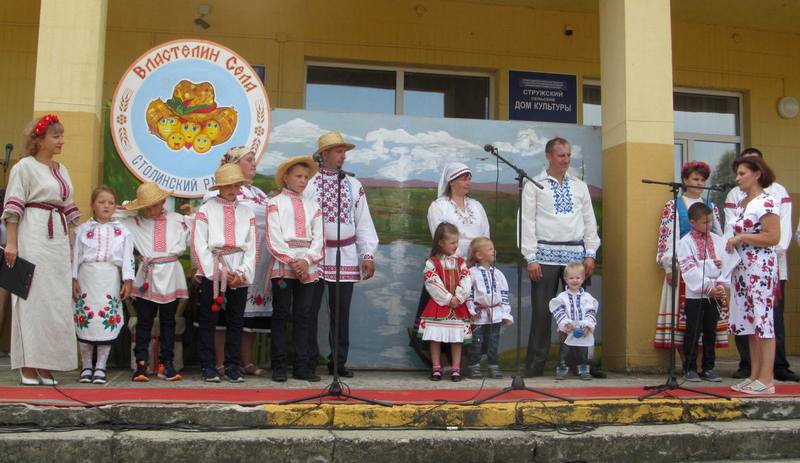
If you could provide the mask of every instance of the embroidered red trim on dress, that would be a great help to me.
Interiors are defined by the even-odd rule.
[[[236,227],[236,213],[235,206],[233,203],[223,204],[223,215],[224,237],[224,247],[236,247],[236,235],[235,231]]]
[[[299,196],[293,195],[288,195],[291,201],[294,213],[295,236],[299,238],[305,238],[307,234],[306,231],[306,221],[305,208],[302,200]]]
[[[165,213],[159,217],[153,220],[154,224],[153,247],[153,252],[166,252],[166,239],[167,221],[167,217]]]
[[[60,164],[59,167],[50,169],[51,172],[56,179],[59,184],[61,196],[62,201],[66,201],[69,196],[70,192],[70,188],[68,182],[61,176],[60,169]]]

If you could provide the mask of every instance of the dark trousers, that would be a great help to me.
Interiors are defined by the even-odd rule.
[[[298,279],[272,279],[273,307],[271,337],[271,365],[273,370],[286,370],[288,365],[288,356],[286,350],[286,324],[291,318],[293,344],[296,356],[294,367],[295,373],[299,373],[303,370],[310,367],[311,362],[309,357],[311,352],[310,323],[312,319],[312,300],[314,293],[314,283],[302,284]],[[286,286],[282,289],[277,281],[282,281]]]
[[[789,370],[790,366],[786,356],[785,347],[785,331],[784,314],[785,288],[786,280],[781,280],[780,285],[782,297],[774,309],[773,314],[773,319],[776,343],[775,351],[774,372],[783,372]],[[748,336],[735,336],[737,350],[740,356],[739,369],[741,370],[750,371],[751,367]]]
[[[587,346],[570,346],[563,342],[560,344],[559,359],[559,365],[565,366],[566,365],[574,364],[578,366],[588,366],[588,352],[589,350]]]
[[[329,342],[331,350],[331,355],[328,363],[332,363],[335,327],[337,322],[339,326],[338,351],[337,362],[339,367],[344,366],[347,360],[349,348],[349,318],[350,308],[354,286],[354,282],[340,282],[339,292],[340,296],[340,304],[338,321],[334,315],[335,306],[335,282],[319,280],[314,285],[314,290],[312,302],[312,312],[311,329],[309,335],[312,341],[311,346],[310,358],[312,371],[315,367],[320,354],[317,342],[318,316],[322,301],[324,292],[327,286],[330,325],[329,330]]]
[[[234,289],[228,288],[223,295],[227,300],[224,306],[226,325],[224,351],[224,365],[226,369],[238,368],[240,361],[241,336],[243,325],[243,314],[246,306],[248,290],[247,286]],[[215,351],[214,340],[216,328],[220,312],[212,312],[211,307],[213,303],[213,284],[208,278],[202,277],[200,291],[200,303],[197,315],[198,327],[198,354],[200,362],[202,368],[215,368]]]
[[[137,314],[136,344],[134,350],[135,360],[149,362],[149,348],[153,323],[158,314],[160,324],[159,331],[159,344],[160,348],[159,359],[161,363],[174,361],[174,344],[176,323],[175,318],[178,302],[177,300],[164,304],[160,304],[146,299],[136,298],[134,304]]]
[[[499,365],[499,356],[498,352],[501,327],[502,323],[492,323],[494,324],[473,325],[472,342],[469,348],[469,361],[470,365],[475,365],[479,364],[483,353],[486,353],[488,358],[488,365]]]
[[[702,334],[703,349],[702,371],[712,371],[715,365],[716,326],[719,320],[719,312],[717,308],[717,302],[709,299],[687,299],[685,303],[684,310],[686,318],[686,326],[683,344],[683,350],[685,362],[684,371],[696,368],[697,360],[698,342]]]
[[[532,309],[532,317],[525,364],[527,369],[532,369],[539,374],[543,372],[549,351],[551,336],[551,323],[552,317],[549,308],[549,301],[558,294],[559,290],[563,285],[563,274],[564,266],[556,265],[541,265],[543,277],[539,282],[532,281],[531,297]]]

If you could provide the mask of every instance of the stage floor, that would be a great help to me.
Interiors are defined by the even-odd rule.
[[[73,406],[124,404],[229,404],[247,405],[272,404],[303,397],[323,390],[333,377],[322,373],[322,381],[315,383],[291,379],[285,383],[276,383],[265,377],[247,376],[245,383],[205,383],[201,381],[198,369],[189,367],[182,372],[183,381],[167,382],[153,377],[149,383],[131,383],[129,370],[117,369],[109,371],[109,382],[103,386],[77,383],[78,371],[57,374],[58,387],[20,385],[18,373],[9,369],[9,357],[2,357],[0,361],[0,403],[22,403],[34,405]],[[504,372],[506,377],[502,379],[465,379],[460,382],[451,382],[447,373],[441,382],[431,382],[424,371],[361,371],[352,378],[341,378],[355,395],[396,404],[470,403],[510,385],[512,372]],[[573,377],[560,381],[555,380],[553,371],[543,377],[526,379],[525,385],[567,398],[584,401],[627,399],[636,398],[645,393],[643,386],[662,384],[666,378],[665,374],[628,374],[608,373],[608,378],[586,381]],[[752,397],[730,391],[729,386],[738,382],[730,377],[736,366],[736,359],[719,359],[717,371],[724,378],[722,383],[684,383],[686,387],[742,398]],[[495,399],[499,402],[510,402],[523,399],[557,400],[543,395],[521,391],[515,391]],[[800,397],[800,383],[777,383],[777,394],[769,397]],[[659,396],[692,399],[710,397],[683,391],[671,391],[669,396],[663,394]],[[334,403],[357,403],[327,397],[323,402]],[[791,364],[800,366],[800,357],[790,358]],[[321,373],[326,369],[320,367],[317,373]]]

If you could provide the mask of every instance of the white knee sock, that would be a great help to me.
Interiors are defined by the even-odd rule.
[[[81,358],[82,365],[82,369],[92,369],[92,359],[94,348],[92,344],[85,343],[83,342],[79,342]]]
[[[95,370],[101,369],[105,371],[108,358],[110,353],[111,347],[110,345],[97,345],[97,361],[95,366]]]

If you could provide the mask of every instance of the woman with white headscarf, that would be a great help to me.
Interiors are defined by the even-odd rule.
[[[428,216],[428,221],[431,237],[440,223],[447,222],[456,226],[459,230],[459,244],[456,256],[466,258],[470,242],[477,237],[490,237],[490,229],[487,215],[482,205],[476,200],[468,196],[471,184],[472,175],[469,167],[462,163],[455,162],[447,165],[442,173],[438,187],[438,198],[429,205]]]
[[[470,242],[477,237],[490,237],[490,228],[487,215],[482,205],[476,200],[468,196],[471,184],[472,175],[469,167],[462,163],[454,162],[445,166],[439,181],[437,193],[437,199],[433,201],[429,207],[427,218],[432,238],[438,225],[445,222],[455,225],[459,231],[459,244],[455,256],[467,259]],[[423,286],[410,342],[410,346],[415,349],[422,359],[428,362],[428,357],[423,353],[426,349],[425,342],[414,335],[418,330],[420,319],[420,315],[428,301],[429,295]],[[446,344],[442,351],[449,352],[445,348]]]

